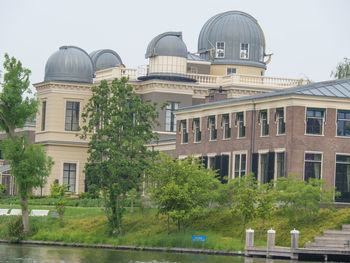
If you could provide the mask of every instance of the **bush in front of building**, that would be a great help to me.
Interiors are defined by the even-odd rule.
[[[16,243],[22,239],[23,239],[24,235],[22,219],[22,216],[10,216],[8,219],[6,227],[7,232],[7,236],[9,240],[10,243]]]

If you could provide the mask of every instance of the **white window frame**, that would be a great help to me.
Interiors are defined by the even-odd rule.
[[[61,163],[61,183],[59,184],[63,185],[64,183],[64,164],[75,164],[76,166],[75,186],[75,187],[74,191],[69,191],[71,192],[78,193],[79,183],[79,174],[80,176],[79,169],[80,169],[79,165],[79,161],[75,160],[62,160]]]
[[[321,154],[321,165],[320,178],[318,179],[322,179],[323,177],[322,172],[323,174],[323,152],[315,151],[304,151],[303,166],[303,179],[305,182],[305,161],[312,162],[312,160],[306,160],[305,157],[306,154]],[[319,162],[318,160],[317,162]]]
[[[242,169],[241,165],[242,163],[242,155],[244,154],[246,157],[245,167],[244,172],[245,170],[245,175],[248,174],[247,171],[248,155],[248,151],[235,151],[233,152],[232,153],[232,169],[231,178],[233,179],[235,178],[236,166],[235,159],[236,155],[239,155],[240,157],[238,170],[239,174],[239,178],[241,177]]]
[[[276,149],[274,150],[275,154],[275,155],[274,159],[275,157],[274,170],[274,180],[277,180],[278,179],[277,174],[278,170],[277,169],[277,157],[278,153],[284,153],[284,175],[282,176],[286,176],[286,152],[285,148],[279,148],[281,149]]]
[[[247,59],[245,60],[249,59],[249,47],[250,47],[249,43],[240,43],[240,59]],[[242,46],[243,45],[247,45],[247,49],[243,49]]]
[[[217,41],[216,44],[215,54],[215,58],[225,58],[225,42],[223,41]],[[218,48],[218,44],[220,44],[223,43],[223,48]]]

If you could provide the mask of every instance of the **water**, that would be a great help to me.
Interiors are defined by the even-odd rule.
[[[293,262],[288,260],[279,260],[248,258],[237,256],[216,256],[208,255],[186,254],[182,254],[155,252],[146,252],[132,251],[86,248],[55,247],[51,246],[19,245],[14,245],[0,244],[0,262],[8,262],[13,263],[17,262],[26,263],[101,263],[113,262],[122,263],[193,263],[201,262],[220,263],[287,263]]]

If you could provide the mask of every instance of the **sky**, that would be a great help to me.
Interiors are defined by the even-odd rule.
[[[128,1],[88,0],[0,0],[0,70],[3,71],[2,67],[4,52],[21,60],[23,65],[31,70],[31,83],[43,82],[46,60],[63,45],[72,45],[80,47],[89,53],[98,49],[112,49],[120,55],[126,67],[136,68],[141,65],[148,64],[144,56],[148,44],[156,35],[168,31],[182,31],[184,40],[190,52],[196,52],[199,33],[205,22],[211,17],[219,13],[231,10],[238,10],[248,13],[257,19],[265,34],[267,53],[273,53],[272,60],[267,66],[266,76],[290,78],[306,78],[312,81],[322,81],[331,79],[330,73],[344,57],[350,58],[350,0],[225,0],[195,0],[139,0]]]

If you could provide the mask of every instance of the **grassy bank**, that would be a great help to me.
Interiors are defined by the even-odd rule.
[[[155,209],[147,209],[142,213],[136,209],[134,213],[126,212],[123,224],[124,233],[116,237],[108,235],[107,222],[102,208],[72,207],[67,207],[63,222],[54,217],[31,218],[31,226],[32,232],[25,237],[26,239],[48,241],[57,241],[75,243],[104,244],[144,246],[198,248],[222,250],[231,250],[242,251],[245,245],[241,243],[242,224],[239,219],[228,210],[218,209],[207,210],[203,216],[193,220],[189,223],[185,233],[183,231],[178,232],[175,224],[171,224],[171,234],[167,235],[167,218],[163,216],[157,216]],[[304,246],[307,241],[312,241],[313,237],[321,234],[323,230],[340,228],[342,224],[350,223],[350,209],[345,209],[334,211],[323,209],[311,219],[291,222],[277,211],[267,223],[263,223],[259,218],[247,225],[255,230],[255,245],[263,245],[266,241],[266,230],[272,228],[276,230],[276,246],[290,246],[290,231],[295,228],[300,231],[300,246]],[[0,216],[0,239],[7,239],[7,223],[12,217]],[[191,235],[205,235],[208,240],[203,243],[192,243]],[[55,209],[51,206],[31,206],[30,209]],[[1,205],[1,208],[9,208],[9,206]]]

